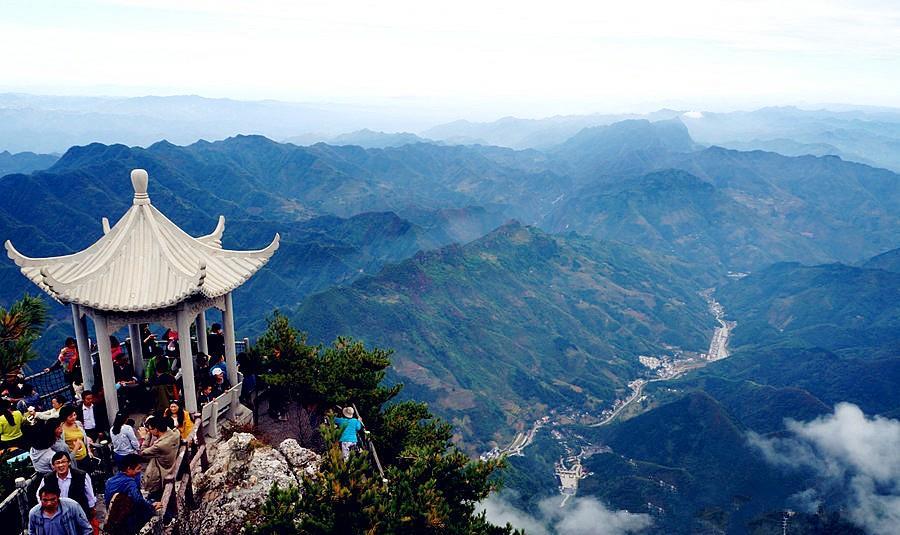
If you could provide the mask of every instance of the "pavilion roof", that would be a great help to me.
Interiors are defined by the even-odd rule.
[[[8,239],[5,244],[8,255],[20,268],[22,273],[52,297],[62,302],[83,305],[98,310],[123,312],[146,311],[169,307],[197,295],[213,298],[226,294],[246,281],[267,262],[278,248],[280,237],[276,234],[272,242],[262,250],[242,251],[222,249],[221,238],[224,231],[224,217],[220,216],[216,228],[211,234],[196,238],[187,234],[152,205],[147,192],[148,176],[145,170],[137,169],[130,174],[135,193],[133,205],[111,229],[104,217],[103,223],[104,235],[92,245],[74,254],[43,258],[31,258],[20,254]]]

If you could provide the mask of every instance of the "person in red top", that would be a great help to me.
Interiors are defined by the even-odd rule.
[[[123,353],[123,350],[120,342],[116,336],[110,335],[109,337],[110,341],[111,353],[112,361],[115,362],[117,356]]]
[[[77,376],[79,369],[79,356],[76,341],[73,337],[67,337],[64,347],[60,351],[57,358],[57,362],[48,368],[45,368],[45,372],[55,369],[62,368],[67,385],[71,386]]]

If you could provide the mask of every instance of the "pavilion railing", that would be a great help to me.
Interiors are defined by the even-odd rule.
[[[28,516],[31,506],[32,500],[29,500],[28,489],[36,489],[37,485],[37,481],[41,476],[36,473],[29,479],[20,477],[15,480],[15,488],[0,504],[0,521],[4,527],[4,533],[8,533],[18,535],[28,533]]]
[[[222,394],[203,406],[199,418],[198,427],[202,429],[205,434],[215,439],[219,438],[221,424],[224,420],[229,419],[234,420],[240,403],[240,398],[243,385],[243,375],[239,371],[237,383]]]
[[[236,354],[239,353],[248,351],[251,347],[249,337],[234,341]],[[126,338],[120,343],[124,351],[128,352],[133,362],[135,356],[130,354],[131,352],[130,338]],[[164,350],[168,342],[164,340],[157,340],[156,343],[161,350]],[[99,357],[97,352],[95,350],[92,354],[92,361],[96,363]],[[192,337],[192,347],[198,347],[196,338]],[[146,359],[141,355],[142,362],[146,363]]]

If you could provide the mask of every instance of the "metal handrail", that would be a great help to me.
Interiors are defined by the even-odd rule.
[[[205,434],[209,430],[209,435],[214,438],[218,438],[219,419],[230,411],[232,406],[232,402],[238,402],[243,385],[243,374],[238,371],[238,379],[237,383],[202,407],[199,418],[197,422],[199,427],[203,429]]]
[[[28,517],[30,509],[30,505],[27,491],[30,488],[36,488],[35,479],[42,476],[36,473],[29,478],[20,477],[15,480],[15,489],[0,502],[0,515],[13,507],[17,508],[16,514],[3,515],[4,523],[17,518],[18,521],[13,528],[12,533],[27,534],[28,530]]]
[[[366,430],[363,439],[371,453],[376,463],[377,468],[384,484],[388,484],[388,480],[385,476],[383,468],[373,442],[369,439]],[[353,408],[356,415],[365,430],[365,426],[360,413],[354,403],[350,404]]]

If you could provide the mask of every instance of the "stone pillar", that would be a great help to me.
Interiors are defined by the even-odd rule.
[[[223,332],[225,340],[225,351],[228,379],[233,389],[238,381],[238,366],[236,360],[235,333],[233,314],[233,306],[232,293],[230,292],[225,295],[225,311],[223,315]],[[240,391],[236,389],[232,391],[229,414],[232,420],[236,420],[239,401]]]
[[[179,333],[179,348],[183,387],[183,396],[185,409],[193,415],[198,410],[194,372],[194,365],[191,347],[190,332],[190,327],[192,320],[187,311],[180,307],[176,313],[177,330]]]
[[[95,310],[93,319],[97,337],[98,353],[98,357],[101,369],[101,376],[107,413],[111,423],[118,412],[118,400],[111,351],[107,321],[106,317]]]
[[[223,332],[225,340],[225,352],[228,378],[231,385],[236,385],[238,377],[238,372],[236,359],[235,334],[233,314],[233,308],[232,293],[230,292],[225,295],[225,310],[223,314]]]
[[[94,378],[94,374],[89,341],[85,322],[82,317],[79,305],[75,304],[70,305],[72,315],[73,325],[76,337],[79,360],[82,375],[83,385],[85,389],[93,389]]]
[[[206,319],[206,313],[205,309],[199,313],[195,322],[198,345],[198,351],[207,355],[208,356],[207,324]]]
[[[144,371],[144,362],[142,350],[142,336],[139,324],[129,324],[130,350],[132,357],[132,363],[135,375],[140,379],[143,379]]]

